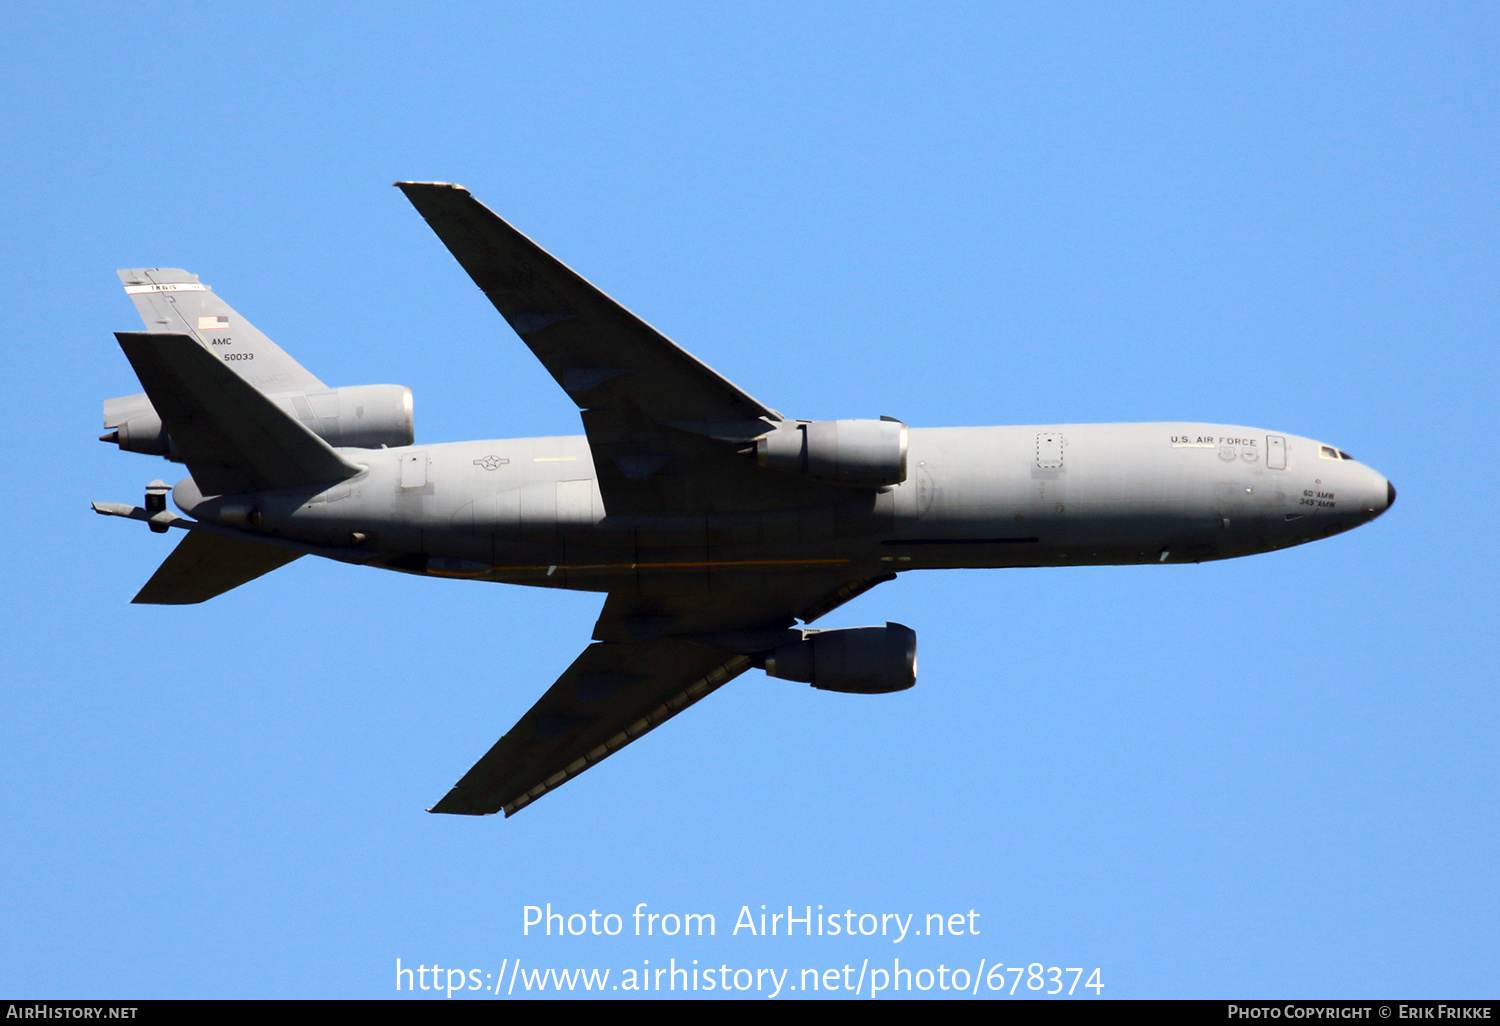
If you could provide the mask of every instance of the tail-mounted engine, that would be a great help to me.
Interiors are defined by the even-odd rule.
[[[364,385],[305,392],[272,393],[267,397],[333,447],[374,448],[410,446],[414,440],[413,402],[410,388],[394,385]],[[104,424],[106,431],[100,440],[115,443],[123,450],[178,459],[158,413],[144,393],[104,401]]]
[[[854,487],[877,488],[901,483],[906,477],[908,427],[892,417],[878,420],[799,421],[784,422],[756,441],[755,456],[761,467],[799,474],[836,484]]]
[[[875,627],[805,632],[802,639],[781,646],[765,657],[765,671],[770,676],[809,683],[815,688],[845,693],[868,694],[886,693],[908,689],[914,685],[916,673],[916,633],[904,625],[888,623],[883,627]]]

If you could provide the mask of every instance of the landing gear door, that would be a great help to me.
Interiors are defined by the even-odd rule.
[[[1269,435],[1267,439],[1266,464],[1267,469],[1285,470],[1287,466],[1285,437],[1281,436]]]

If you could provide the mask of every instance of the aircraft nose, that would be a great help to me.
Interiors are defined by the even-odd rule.
[[[1352,462],[1344,465],[1350,476],[1345,479],[1345,485],[1351,493],[1351,497],[1358,496],[1355,504],[1359,510],[1357,523],[1366,523],[1383,515],[1394,503],[1397,491],[1391,481],[1372,467]]]
[[[1368,504],[1365,508],[1365,517],[1372,520],[1381,516],[1394,504],[1396,496],[1396,490],[1393,484],[1377,472],[1372,472],[1367,487]]]

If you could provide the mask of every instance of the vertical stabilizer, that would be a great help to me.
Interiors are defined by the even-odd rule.
[[[215,353],[244,379],[264,393],[324,390],[326,385],[224,302],[193,274],[177,268],[136,268],[116,271],[149,332],[188,335]]]

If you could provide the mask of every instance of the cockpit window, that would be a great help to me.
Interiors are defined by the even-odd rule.
[[[1340,458],[1339,452],[1332,447],[1323,444],[1320,450],[1320,457],[1324,459],[1329,459],[1336,460]]]
[[[1342,459],[1351,461],[1355,459],[1351,455],[1341,450],[1340,449],[1339,454]]]

